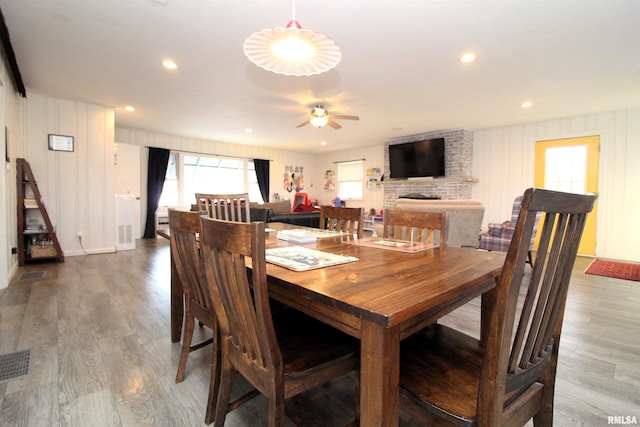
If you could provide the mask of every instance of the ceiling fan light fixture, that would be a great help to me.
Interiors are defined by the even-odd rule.
[[[310,123],[314,126],[319,128],[324,126],[328,123],[329,117],[326,115],[322,116],[312,116],[310,119]]]
[[[291,76],[309,76],[323,73],[334,68],[341,61],[341,50],[333,40],[319,33],[304,29],[294,17],[285,28],[278,27],[257,32],[248,37],[243,44],[243,50],[248,59],[256,65],[266,70],[279,74]]]
[[[310,117],[309,122],[314,126],[319,128],[324,126],[328,123],[329,119],[329,115],[327,111],[324,107],[320,105],[316,105],[310,112]]]

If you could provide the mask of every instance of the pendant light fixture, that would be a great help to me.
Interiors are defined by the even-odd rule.
[[[276,73],[291,76],[309,76],[323,73],[334,68],[341,60],[341,50],[334,41],[319,33],[304,29],[295,18],[295,0],[293,4],[293,16],[285,28],[279,27],[264,30],[254,33],[245,40],[243,47],[245,54],[251,62],[264,69]]]

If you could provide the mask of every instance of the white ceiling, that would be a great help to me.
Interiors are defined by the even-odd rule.
[[[292,16],[292,0],[0,0],[28,97],[31,92],[115,107],[116,126],[190,137],[316,153],[377,144],[388,139],[429,131],[464,128],[470,130],[640,106],[640,0],[297,0],[296,18],[303,27],[332,37],[342,49],[342,62],[332,71],[313,77],[289,77],[270,73],[249,62],[241,48],[246,37],[265,28],[285,26]],[[298,127],[315,103],[324,103],[332,113],[360,116],[360,121],[340,121],[343,129]],[[461,64],[456,58],[465,51],[474,51],[479,58],[472,64]],[[180,65],[176,71],[166,71],[159,63],[169,56]],[[127,103],[137,107],[133,114],[122,110]],[[522,110],[520,103],[531,99],[533,107]]]

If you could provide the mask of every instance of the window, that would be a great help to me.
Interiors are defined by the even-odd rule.
[[[248,163],[248,177],[247,175],[249,197],[250,201],[253,201],[261,203],[264,202],[258,185],[257,176],[255,170],[255,165],[253,160],[249,160]]]
[[[338,163],[338,197],[343,200],[351,199],[354,200],[363,199],[364,177],[364,162],[361,160],[357,161]]]
[[[178,206],[179,194],[178,167],[178,155],[175,153],[170,153],[169,159],[162,194],[159,201],[159,206]]]
[[[546,152],[545,177],[545,189],[583,194],[586,192],[587,160],[587,145],[577,145],[575,146],[566,146],[562,147],[548,148]]]
[[[184,155],[184,178],[182,185],[184,190],[183,195],[183,205],[189,205],[195,202],[194,193],[200,193],[218,194],[241,193],[245,191],[245,180],[244,161],[239,159],[219,158],[200,156]]]
[[[160,206],[189,206],[195,202],[195,193],[241,193],[248,192],[251,201],[262,202],[262,198],[258,187],[254,164],[252,160],[186,154],[179,154],[171,153],[162,195],[160,201]]]

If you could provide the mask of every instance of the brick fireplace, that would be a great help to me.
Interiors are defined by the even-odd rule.
[[[478,181],[471,176],[473,143],[472,138],[472,132],[465,130],[456,130],[454,131],[443,131],[421,134],[385,142],[384,175],[384,209],[390,209],[398,197],[412,193],[417,193],[427,197],[435,197],[448,200],[465,199],[470,199],[472,192],[472,184]],[[433,179],[389,180],[389,158],[388,149],[389,145],[441,137],[445,138],[445,177]]]

